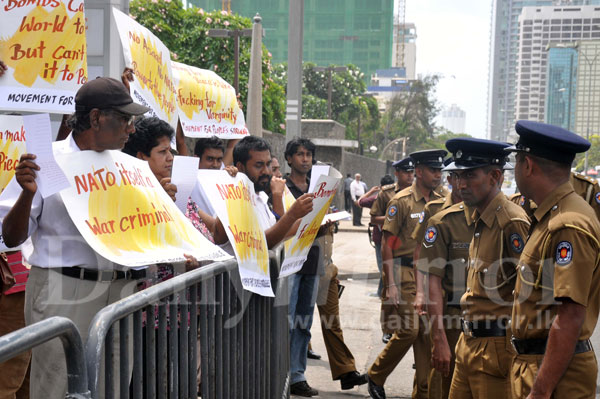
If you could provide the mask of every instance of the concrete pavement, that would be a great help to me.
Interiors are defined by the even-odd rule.
[[[345,289],[340,300],[340,315],[345,342],[354,355],[358,372],[366,372],[384,346],[381,340],[382,335],[379,323],[380,300],[368,294],[376,292],[379,275],[376,263],[374,248],[369,244],[366,226],[368,222],[367,211],[363,220],[364,227],[353,227],[351,221],[341,221],[339,231],[334,237],[333,260],[339,270],[339,278]],[[320,392],[320,398],[362,398],[369,397],[366,385],[346,391],[341,390],[339,381],[332,381],[329,365],[320,327],[318,323],[318,312],[315,308],[314,324],[311,330],[313,350],[323,356],[321,360],[309,360],[306,375],[309,384]],[[411,350],[388,379],[385,387],[388,398],[410,398],[414,372],[412,368],[413,358]]]

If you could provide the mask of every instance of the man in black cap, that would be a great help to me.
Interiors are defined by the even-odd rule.
[[[409,154],[415,165],[416,182],[398,193],[388,202],[383,230],[382,251],[386,301],[395,308],[395,314],[388,319],[394,323],[395,330],[392,337],[369,370],[369,394],[376,399],[385,398],[384,386],[385,381],[415,341],[420,333],[419,318],[413,307],[416,291],[412,255],[417,242],[410,237],[418,221],[427,202],[440,197],[434,190],[441,183],[441,170],[443,166],[443,157],[448,153],[444,150],[426,150]],[[427,397],[427,379],[429,372],[429,344],[427,341],[424,348],[414,348],[417,373],[418,397]]]
[[[522,251],[529,226],[529,221],[524,210],[507,199],[500,189],[503,179],[503,171],[507,166],[507,155],[504,151],[508,144],[494,141],[469,138],[458,138],[447,141],[446,146],[453,154],[454,164],[447,167],[456,174],[458,188],[465,204],[474,209],[472,217],[474,223],[473,236],[469,246],[469,256],[465,294],[461,297],[461,307],[463,311],[463,331],[456,346],[455,368],[451,384],[449,397],[455,399],[471,398],[490,399],[507,399],[511,397],[508,376],[512,354],[508,349],[507,322],[510,315],[515,277],[515,264]],[[430,230],[425,240],[435,241],[436,231]]]
[[[2,234],[8,247],[17,247],[30,236],[33,250],[24,257],[32,265],[26,289],[25,316],[28,325],[53,316],[65,316],[74,322],[85,342],[92,317],[102,308],[132,293],[136,284],[130,280],[146,276],[144,270],[125,273],[123,269],[95,252],[85,241],[69,216],[59,192],[44,199],[39,192],[35,179],[36,173],[41,168],[35,163],[35,154],[23,154],[15,171],[15,177],[0,196],[0,217],[3,221]],[[99,78],[88,82],[80,88],[75,97],[75,112],[68,121],[73,132],[66,139],[53,144],[54,155],[86,150],[101,151],[121,149],[134,131],[134,117],[148,112],[148,108],[134,103],[122,82],[109,78]],[[57,398],[65,396],[67,385],[67,375],[64,351],[59,340],[53,340],[34,348],[31,365],[31,398]],[[104,384],[100,382],[99,387],[103,390]],[[116,362],[119,351],[115,350]]]
[[[396,161],[392,164],[395,170],[396,183],[383,186],[371,208],[370,212],[371,218],[370,223],[377,229],[381,229],[385,220],[385,214],[388,202],[392,199],[395,194],[413,184],[414,176],[414,162],[409,156],[401,160]],[[390,340],[394,330],[393,326],[388,326],[388,319],[391,309],[382,301],[380,317],[383,335],[381,340],[386,344]],[[382,265],[381,244],[375,247],[379,270],[382,271]],[[377,291],[381,296],[381,289]]]
[[[572,185],[569,181],[571,165],[577,153],[586,151],[591,145],[588,141],[560,127],[529,121],[518,121],[515,128],[520,137],[518,143],[508,150],[516,152],[515,178],[519,189],[526,198],[531,198],[538,206],[533,212],[533,226],[520,258],[517,270],[518,276],[514,294],[514,305],[512,311],[512,343],[517,353],[509,373],[514,397],[541,398],[593,398],[596,392],[597,361],[589,339],[597,322],[600,303],[600,225],[593,210],[585,200],[575,193]]]

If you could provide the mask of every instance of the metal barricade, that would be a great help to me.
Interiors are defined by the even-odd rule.
[[[65,353],[68,379],[66,399],[81,399],[92,398],[88,388],[82,339],[77,328],[73,322],[67,318],[56,316],[25,327],[0,337],[0,362],[4,362],[21,353],[56,338],[61,340]]]
[[[102,309],[92,321],[86,347],[88,385],[93,398],[98,398],[101,391],[99,385],[101,370],[104,370],[104,398],[113,398],[117,389],[121,398],[195,398],[201,395],[203,399],[224,398],[272,398],[277,399],[289,397],[289,331],[287,315],[287,280],[278,286],[279,259],[271,252],[270,261],[271,278],[277,293],[275,299],[252,294],[242,289],[236,261],[217,262],[180,275],[125,298]],[[201,388],[199,393],[197,377],[198,345],[200,350]],[[144,311],[147,323],[143,327]],[[117,354],[120,361],[112,361]],[[130,359],[131,348],[134,356]]]

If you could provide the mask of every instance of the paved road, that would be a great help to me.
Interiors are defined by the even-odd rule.
[[[355,357],[357,369],[361,372],[365,372],[385,345],[381,341],[381,331],[379,325],[379,299],[368,295],[376,291],[378,282],[376,278],[367,279],[367,276],[376,276],[378,272],[376,266],[374,249],[369,245],[365,227],[361,228],[352,227],[351,222],[342,221],[340,227],[340,232],[335,235],[333,260],[338,267],[345,290],[340,301],[340,312],[345,341]],[[319,390],[321,398],[364,398],[369,397],[365,386],[346,391],[341,391],[339,383],[332,381],[326,352],[323,342],[320,327],[317,323],[319,313],[315,310],[315,322],[312,329],[312,344],[315,351],[323,356],[321,360],[309,360],[306,376],[310,385]],[[412,351],[409,351],[396,369],[390,376],[385,386],[388,398],[410,398],[414,372],[412,368],[413,360]],[[598,327],[591,340],[595,348],[600,348],[600,332]],[[366,217],[362,223],[368,223]],[[600,387],[600,375],[597,383]],[[600,398],[600,393],[595,397]]]

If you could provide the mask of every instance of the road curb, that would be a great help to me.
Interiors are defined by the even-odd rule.
[[[356,280],[360,280],[379,279],[381,273],[377,272],[371,272],[363,273],[365,272],[361,273],[338,273],[338,277],[337,275],[338,280],[350,280],[348,279]]]

